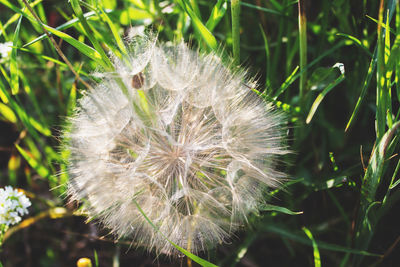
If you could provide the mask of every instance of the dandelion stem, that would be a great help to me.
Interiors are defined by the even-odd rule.
[[[232,23],[232,30],[233,48],[233,52],[234,62],[235,66],[240,64],[240,0],[232,0],[231,3]]]

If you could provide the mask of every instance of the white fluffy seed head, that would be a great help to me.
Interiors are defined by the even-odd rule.
[[[285,121],[281,114],[263,102],[246,86],[245,71],[232,73],[214,54],[205,55],[191,50],[183,43],[174,45],[160,44],[150,35],[134,36],[130,43],[130,56],[122,60],[114,58],[116,73],[101,73],[102,80],[80,100],[79,107],[69,120],[70,125],[65,134],[65,146],[70,151],[69,164],[69,193],[73,200],[87,200],[90,215],[98,219],[118,237],[131,237],[134,243],[170,255],[179,254],[165,238],[194,253],[205,250],[223,242],[229,235],[245,222],[249,213],[256,212],[263,201],[266,188],[276,186],[284,175],[275,169],[278,156],[288,152],[284,144]],[[146,220],[143,212],[159,230],[155,230]]]

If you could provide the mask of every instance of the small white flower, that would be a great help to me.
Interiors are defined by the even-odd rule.
[[[6,186],[4,189],[0,187],[0,224],[11,225],[15,224],[21,221],[23,215],[28,214],[28,210],[27,209],[31,204],[30,200],[21,192],[15,189],[10,186]]]
[[[2,58],[7,58],[11,52],[12,51],[12,47],[13,43],[11,42],[7,42],[3,43],[0,43],[0,53]]]
[[[120,237],[132,237],[135,243],[163,253],[177,255],[178,253],[165,238],[192,252],[199,252],[223,242],[234,231],[246,222],[249,213],[257,213],[259,205],[263,203],[267,186],[276,186],[284,175],[275,169],[279,156],[288,152],[284,143],[285,121],[282,115],[266,104],[245,85],[247,73],[243,71],[233,73],[223,65],[217,55],[204,55],[191,50],[183,43],[176,45],[158,44],[154,38],[139,34],[131,42],[129,57],[124,60],[114,59],[116,73],[102,73],[103,80],[80,100],[79,107],[70,119],[70,126],[65,135],[66,149],[70,150],[69,167],[70,178],[69,193],[73,200],[87,200],[90,215],[98,219]],[[138,209],[136,202],[148,217],[160,231],[155,231]]]

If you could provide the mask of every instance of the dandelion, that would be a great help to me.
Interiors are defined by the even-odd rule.
[[[10,186],[6,186],[4,189],[0,187],[0,225],[5,225],[7,226],[16,224],[21,221],[23,215],[28,214],[28,210],[27,209],[31,204],[30,200],[21,192],[15,189]]]
[[[130,54],[124,59],[113,58],[116,73],[100,73],[101,82],[83,96],[75,113],[69,120],[69,126],[64,136],[66,149],[70,150],[69,163],[69,193],[72,199],[85,201],[89,214],[98,220],[120,238],[132,238],[134,243],[169,255],[179,254],[165,238],[194,253],[209,249],[225,241],[233,232],[246,223],[249,213],[257,213],[260,204],[264,203],[266,188],[277,186],[284,175],[276,169],[278,157],[288,152],[284,143],[285,121],[281,114],[258,98],[246,85],[251,83],[245,71],[231,72],[216,55],[199,53],[191,50],[184,44],[159,44],[154,37],[139,33],[130,42]],[[143,215],[147,216],[159,231],[155,231]]]

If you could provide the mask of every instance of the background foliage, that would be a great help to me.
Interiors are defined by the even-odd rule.
[[[368,1],[364,0],[307,1],[277,0],[216,1],[190,0],[161,1],[155,0],[90,0],[50,1],[0,0],[0,43],[12,42],[12,50],[0,57],[0,186],[10,185],[25,190],[33,204],[25,221],[6,232],[1,250],[0,260],[4,266],[73,266],[80,257],[88,257],[100,266],[173,266],[188,264],[185,258],[175,261],[130,248],[130,241],[113,242],[113,237],[92,222],[85,224],[85,219],[74,205],[65,206],[65,184],[68,178],[65,172],[65,153],[59,153],[59,135],[66,116],[70,114],[83,91],[88,90],[95,79],[90,73],[99,69],[113,69],[107,55],[108,51],[118,54],[124,53],[122,38],[132,26],[151,25],[163,41],[185,39],[194,47],[205,51],[216,50],[231,56],[258,78],[260,87],[254,89],[265,99],[274,103],[288,114],[290,143],[294,153],[283,160],[282,168],[292,177],[282,188],[270,192],[266,196],[272,206],[266,206],[260,216],[251,216],[249,230],[239,232],[230,244],[221,244],[216,250],[199,256],[217,265],[226,266],[392,266],[399,264],[400,216],[398,181],[400,161],[398,156],[400,83],[400,6],[397,0]]]

